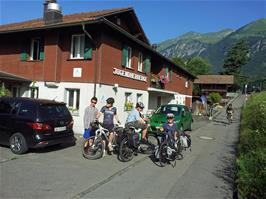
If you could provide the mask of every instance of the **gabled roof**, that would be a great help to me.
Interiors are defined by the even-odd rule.
[[[82,22],[93,21],[99,18],[101,18],[112,15],[133,10],[132,8],[119,8],[115,9],[111,9],[93,12],[88,12],[75,14],[65,15],[64,14],[62,22],[54,24],[49,25],[45,25],[43,20],[42,18],[23,22],[9,24],[0,26],[0,33],[4,32],[17,31],[21,31],[29,29],[38,28],[47,28],[51,26],[76,23],[77,22]]]
[[[198,75],[196,80],[193,82],[196,84],[225,84],[230,85],[234,83],[234,76],[232,75]]]
[[[43,19],[39,19],[28,21],[23,22],[4,25],[0,26],[0,34],[15,32],[20,32],[40,29],[44,29],[62,27],[71,26],[80,24],[103,23],[108,26],[118,31],[124,35],[147,49],[160,57],[170,63],[174,65],[190,77],[190,78],[195,79],[196,77],[185,69],[177,65],[171,60],[158,52],[151,47],[147,38],[136,16],[133,8],[129,7],[130,8],[122,8],[105,10],[93,12],[80,13],[76,14],[67,15],[63,16],[63,21],[59,23],[49,25],[45,25]],[[138,39],[133,35],[123,29],[122,28],[106,19],[109,15],[110,16],[118,14],[126,12],[132,12],[138,26],[146,41],[146,43]]]

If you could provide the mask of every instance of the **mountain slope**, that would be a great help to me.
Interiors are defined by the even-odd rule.
[[[216,73],[222,71],[223,62],[225,58],[227,52],[235,43],[241,39],[245,39],[250,47],[251,53],[250,55],[251,59],[249,63],[243,67],[243,73],[250,76],[255,76],[266,77],[266,19],[260,19],[250,23],[234,31],[230,29],[226,29],[218,32],[201,34],[196,32],[189,32],[179,37],[172,39],[163,42],[158,45],[158,51],[164,55],[168,57],[173,57],[177,56],[186,59],[196,56],[201,56],[207,58],[213,66],[213,72]]]

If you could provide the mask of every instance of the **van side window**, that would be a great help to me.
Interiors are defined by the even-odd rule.
[[[23,116],[25,118],[35,118],[36,116],[36,106],[32,104],[26,103],[22,103],[20,107],[18,115],[21,116]]]
[[[9,114],[12,108],[9,102],[2,100],[0,102],[0,113],[3,114]]]

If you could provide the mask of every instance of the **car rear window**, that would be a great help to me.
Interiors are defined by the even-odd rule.
[[[71,116],[66,106],[62,104],[63,105],[54,104],[48,105],[49,104],[45,105],[41,105],[39,109],[39,114],[40,118],[44,119],[59,118],[63,118]]]

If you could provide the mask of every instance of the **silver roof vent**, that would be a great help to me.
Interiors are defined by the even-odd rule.
[[[62,22],[62,18],[63,16],[62,14],[60,5],[56,3],[56,0],[46,0],[44,4],[44,21],[46,25],[53,24],[57,23]]]

